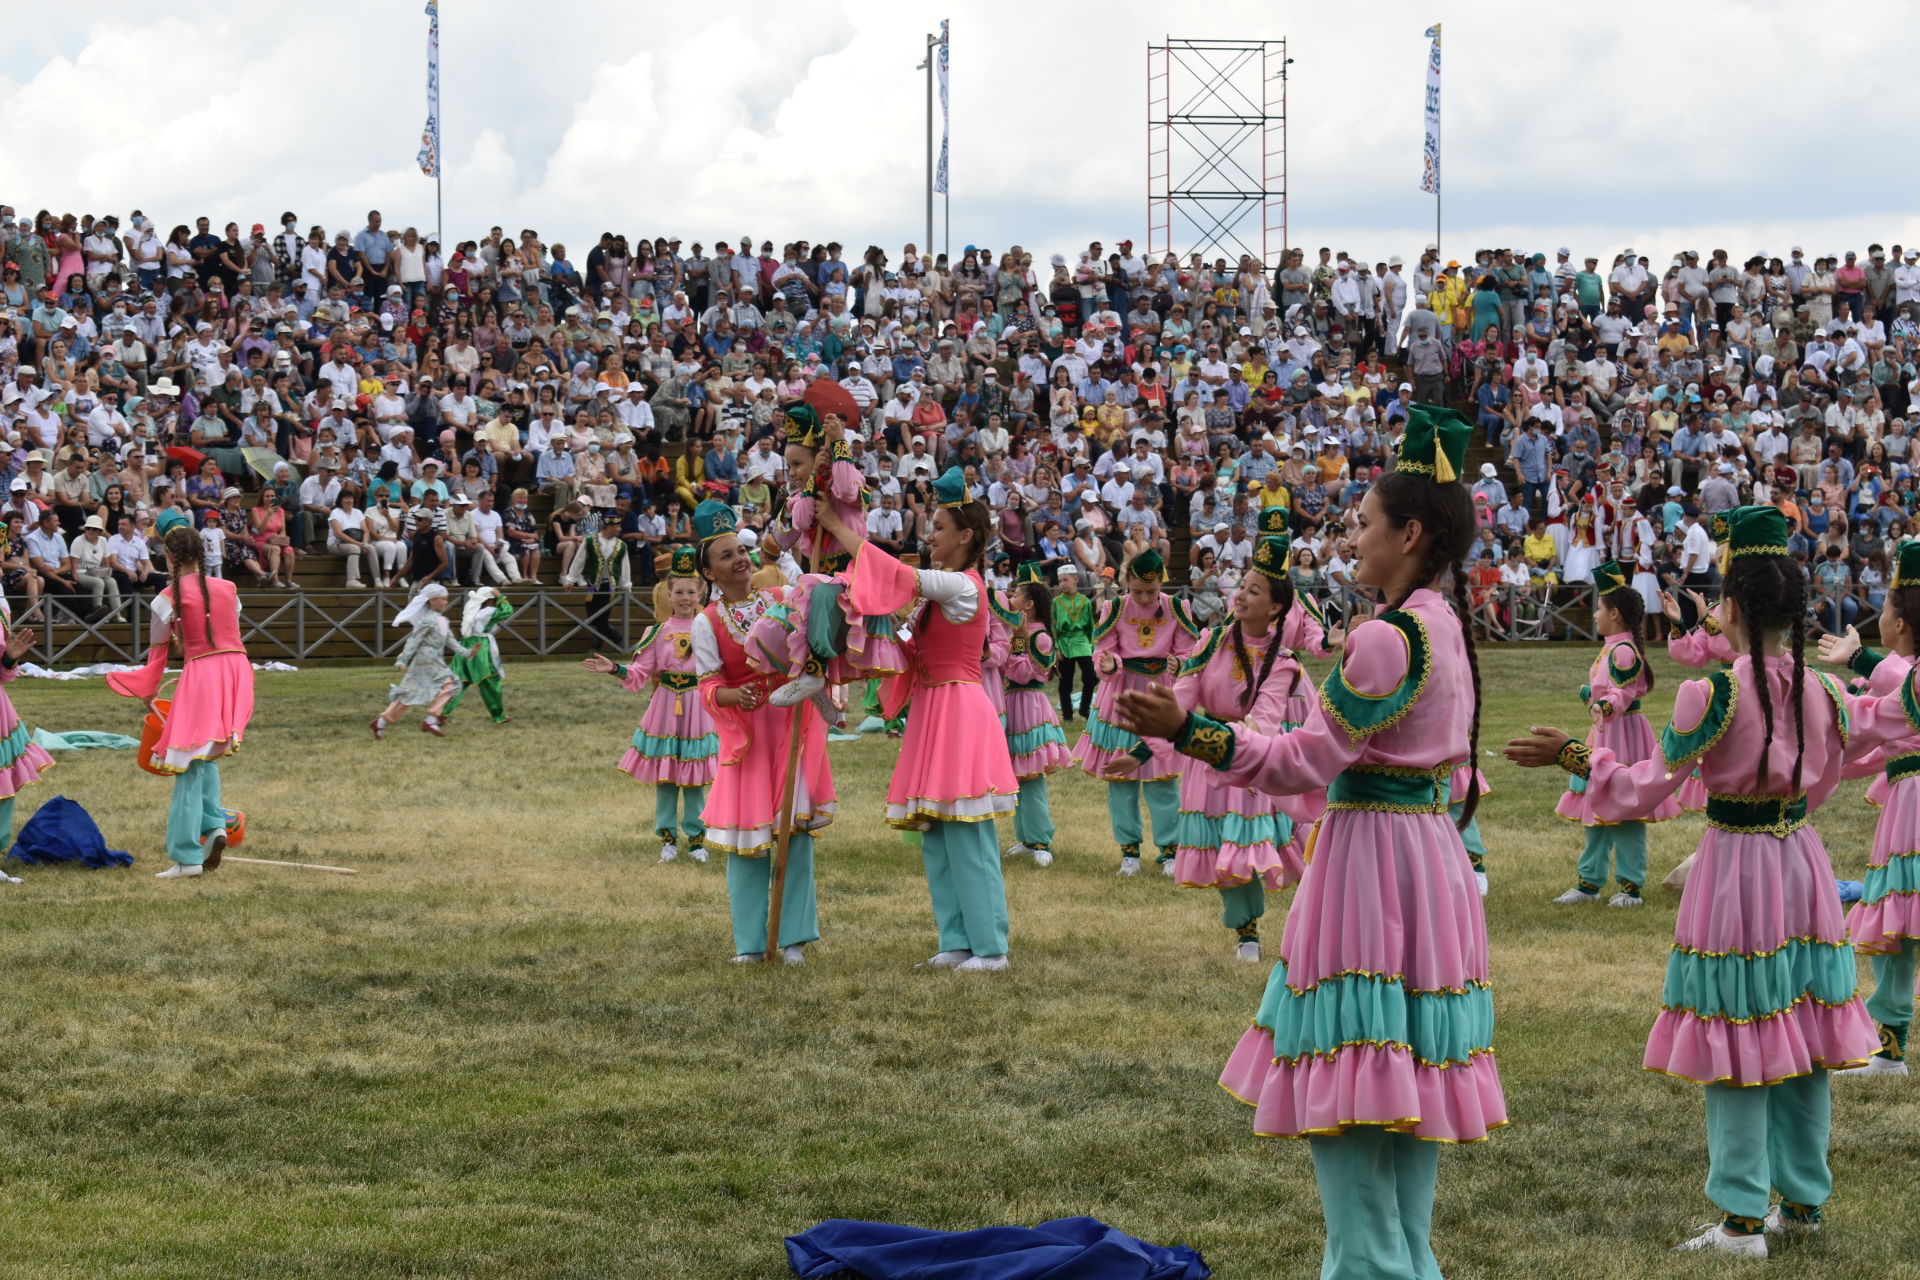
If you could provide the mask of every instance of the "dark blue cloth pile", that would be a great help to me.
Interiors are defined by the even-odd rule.
[[[1076,1217],[1045,1222],[1034,1228],[995,1227],[963,1232],[944,1232],[880,1223],[833,1219],[785,1240],[790,1266],[802,1280],[833,1276],[867,1280],[1205,1280],[1211,1273],[1198,1252],[1185,1246],[1162,1247],[1140,1241],[1090,1217]]]
[[[130,866],[134,861],[133,855],[124,851],[109,850],[98,827],[83,807],[63,796],[55,796],[43,804],[21,828],[7,858],[30,864],[76,862],[90,869]]]

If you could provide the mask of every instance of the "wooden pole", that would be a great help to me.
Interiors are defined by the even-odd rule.
[[[789,741],[783,781],[779,820],[771,879],[767,942],[765,962],[777,962],[781,950],[778,940],[782,911],[785,878],[797,795],[797,773],[805,716],[811,700],[803,700],[794,706],[789,731]],[[822,531],[816,514],[812,549],[808,565],[809,570],[818,563],[821,553]]]
[[[355,869],[319,864],[313,864],[243,857],[228,854],[223,856],[222,863],[235,863],[304,869],[308,869],[338,874],[351,875],[360,874]]]

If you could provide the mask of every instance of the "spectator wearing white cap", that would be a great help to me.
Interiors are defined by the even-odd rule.
[[[120,588],[115,579],[103,517],[96,514],[85,517],[80,534],[70,545],[74,579],[78,587],[89,594],[91,610],[97,613],[103,609],[110,611],[118,609],[121,602]]]

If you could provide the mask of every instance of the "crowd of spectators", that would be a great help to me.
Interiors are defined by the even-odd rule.
[[[1390,458],[1410,402],[1453,403],[1485,432],[1473,481],[1485,531],[1467,566],[1490,633],[1507,634],[1546,615],[1515,601],[1586,581],[1597,560],[1616,556],[1669,585],[1712,585],[1711,553],[1687,532],[1737,502],[1775,502],[1788,512],[1831,627],[1867,612],[1919,504],[1907,416],[1915,388],[1920,254],[1897,246],[1819,257],[1682,253],[1662,271],[1629,248],[1602,260],[1484,249],[1466,266],[1429,246],[1412,262],[1293,251],[1280,266],[1141,256],[1127,240],[1037,262],[1027,249],[847,254],[842,245],[603,236],[580,257],[529,230],[448,244],[370,212],[363,227],[329,230],[284,212],[275,224],[160,226],[146,215],[22,215],[0,203],[0,483],[8,494],[0,567],[9,594],[63,596],[74,610],[105,610],[160,581],[146,533],[164,505],[189,511],[227,575],[297,589],[306,556],[344,556],[349,587],[379,591],[431,578],[630,589],[650,584],[703,497],[736,503],[747,528],[765,528],[785,497],[784,412],[820,377],[839,381],[863,412],[853,447],[873,490],[872,537],[912,554],[930,529],[932,477],[957,463],[996,512],[995,578],[1029,561],[1110,590],[1125,559],[1151,546],[1169,559],[1203,617],[1218,616],[1247,565],[1261,511],[1281,507],[1295,536],[1294,576],[1341,614],[1354,603],[1347,534],[1358,498]],[[587,540],[611,525],[633,553],[621,581],[584,582]]]

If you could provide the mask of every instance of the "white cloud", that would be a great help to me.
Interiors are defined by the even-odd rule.
[[[1086,8],[995,0],[783,4],[749,0],[720,9],[584,0],[532,10],[501,0],[462,0],[443,14],[448,221],[455,234],[476,235],[495,222],[584,246],[604,228],[709,241],[718,235],[899,244],[924,239],[922,34],[953,18],[953,244],[1020,242],[1042,254],[1145,235],[1145,45],[1182,19],[1142,0]],[[1877,0],[1805,8],[1743,0],[1626,0],[1604,9],[1485,0],[1454,12],[1426,0],[1280,10],[1264,0],[1220,0],[1192,18],[1197,33],[1289,38],[1291,224],[1295,244],[1336,244],[1371,258],[1413,251],[1432,236],[1432,201],[1417,191],[1425,25],[1446,22],[1446,244],[1451,253],[1486,243],[1610,253],[1629,243],[1662,257],[1684,244],[1744,252],[1805,241],[1811,251],[1920,237],[1912,172],[1884,124],[1904,90],[1905,5]],[[424,17],[412,0],[340,0],[318,20],[304,7],[174,0],[164,17],[123,6],[44,12],[35,37],[0,55],[0,118],[8,122],[7,200],[21,210],[147,211],[165,226],[197,216],[271,223],[283,207],[331,227],[353,226],[376,205],[394,225],[434,225],[434,186],[411,165],[423,117]]]

